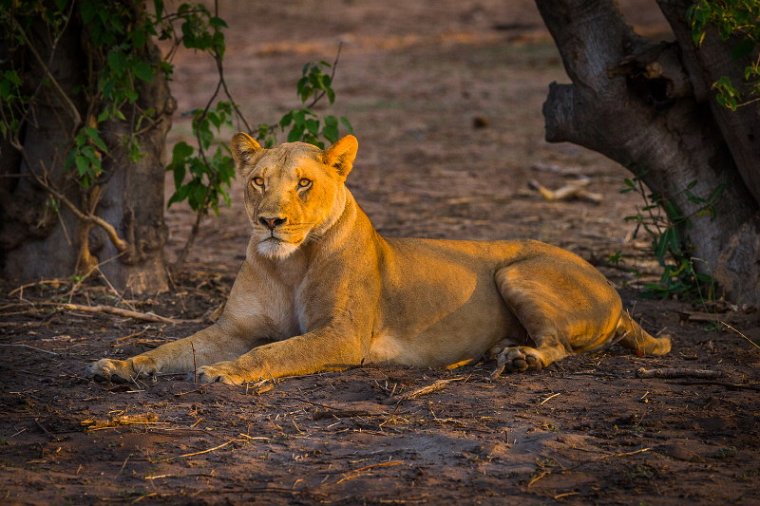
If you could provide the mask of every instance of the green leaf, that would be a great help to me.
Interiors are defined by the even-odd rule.
[[[186,168],[184,164],[176,165],[172,166],[173,173],[173,177],[175,188],[180,188],[185,177],[186,172]]]
[[[207,116],[209,120],[217,129],[218,130],[221,126],[223,121],[223,117],[213,111],[209,111],[207,115]]]
[[[142,49],[145,45],[148,38],[148,35],[144,27],[139,27],[134,30],[132,34],[133,46],[137,49]]]
[[[210,129],[206,126],[206,128],[202,128],[198,130],[197,134],[200,141],[201,147],[205,150],[209,148],[214,138],[213,134]]]
[[[189,186],[182,186],[178,187],[174,194],[170,198],[166,206],[169,207],[175,203],[181,202],[186,199],[189,190]]]
[[[731,56],[734,60],[738,60],[746,56],[751,54],[755,46],[755,42],[750,39],[744,39],[738,41],[734,46],[731,51]],[[760,20],[757,21],[760,23]]]
[[[87,126],[84,130],[87,136],[92,143],[101,150],[101,152],[107,153],[109,152],[108,148],[99,133],[96,129]]]
[[[354,133],[354,129],[347,117],[341,116],[340,118],[340,122],[341,122],[348,133],[352,134]]]
[[[303,135],[305,127],[303,123],[299,124],[301,125],[297,124],[293,127],[289,133],[287,138],[288,142],[294,142],[302,140]]]
[[[282,117],[279,122],[279,126],[283,129],[291,124],[293,120],[293,111],[289,111],[289,112],[282,116]]]
[[[89,162],[87,158],[81,154],[76,154],[74,158],[76,168],[79,175],[82,176],[86,175],[90,173],[90,167]]]
[[[141,80],[145,82],[152,82],[155,76],[154,71],[150,64],[144,61],[138,61],[133,65],[132,69],[136,77]]]
[[[325,116],[324,121],[325,125],[322,131],[322,136],[332,143],[336,143],[339,138],[338,120],[333,116]]]
[[[123,74],[126,68],[127,64],[127,60],[126,55],[122,52],[120,48],[114,48],[108,53],[107,57],[107,61],[109,66],[115,73],[119,75]]]
[[[306,129],[313,135],[316,136],[319,134],[319,130],[320,124],[319,120],[313,119],[307,119],[305,122]]]
[[[296,87],[297,89],[297,95],[302,102],[306,102],[311,93],[311,89],[308,85],[308,80],[306,77],[302,77],[297,83]]]
[[[181,141],[174,145],[171,164],[179,164],[183,163],[187,158],[193,154],[194,148],[185,142]]]
[[[224,19],[214,16],[209,19],[209,25],[217,29],[226,28],[228,28],[228,25]]]
[[[155,17],[160,20],[163,16],[164,4],[164,0],[154,0],[154,9]]]

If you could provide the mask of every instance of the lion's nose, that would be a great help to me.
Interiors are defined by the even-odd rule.
[[[271,230],[273,230],[277,227],[286,223],[287,218],[283,217],[259,217],[259,222],[266,227]]]

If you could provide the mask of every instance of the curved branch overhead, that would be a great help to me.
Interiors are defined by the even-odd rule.
[[[757,220],[760,209],[737,164],[730,145],[736,139],[723,135],[722,116],[714,116],[709,105],[694,98],[691,67],[681,61],[686,55],[676,48],[651,43],[633,32],[612,0],[537,0],[537,6],[557,46],[572,84],[551,83],[544,107],[547,140],[551,142],[572,142],[601,153],[626,167],[656,193],[690,219],[678,228],[699,261],[695,265],[714,276],[734,299],[755,304],[760,298],[760,268],[757,261],[747,261],[747,254],[760,236]],[[693,195],[704,197],[722,191],[714,206],[712,216],[701,216],[704,206]],[[758,170],[760,158],[756,157],[754,168]]]
[[[722,41],[715,30],[710,30],[702,43],[698,48],[694,46],[690,28],[686,19],[686,12],[692,0],[658,0],[658,4],[670,25],[685,56],[684,60],[692,63],[686,66],[691,81],[708,95],[704,98],[709,102],[711,111],[717,122],[743,180],[756,201],[760,205],[760,102],[755,101],[732,111],[718,104],[708,91],[713,83],[723,76],[727,76],[737,83],[743,81],[743,69],[759,58],[757,47],[753,53],[738,57],[733,53],[735,41],[730,40]]]

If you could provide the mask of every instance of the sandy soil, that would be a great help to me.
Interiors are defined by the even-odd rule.
[[[240,388],[217,385],[203,387],[173,375],[126,385],[93,382],[83,376],[84,364],[104,356],[127,356],[200,329],[226,296],[242,259],[248,231],[239,198],[216,219],[206,221],[186,267],[176,274],[176,290],[144,300],[117,299],[107,287],[85,285],[73,293],[74,303],[118,305],[184,320],[175,325],[57,309],[45,303],[68,301],[73,285],[66,281],[18,290],[4,285],[0,302],[0,498],[4,504],[170,503],[175,504],[514,504],[759,504],[755,487],[760,477],[759,325],[757,313],[727,312],[707,317],[716,321],[692,322],[705,308],[681,302],[644,300],[640,288],[657,274],[646,244],[622,218],[635,213],[639,197],[618,192],[627,173],[614,163],[579,147],[544,143],[541,107],[549,82],[568,80],[532,2],[494,0],[390,2],[300,0],[261,5],[239,2],[221,12],[230,24],[226,78],[252,123],[271,122],[296,104],[295,82],[305,61],[334,58],[338,40],[344,42],[336,83],[338,98],[334,111],[352,119],[361,150],[349,185],[380,231],[389,235],[482,239],[537,238],[572,249],[598,266],[620,289],[628,308],[651,331],[672,334],[675,348],[669,356],[655,359],[632,356],[619,349],[569,358],[543,372],[490,379],[491,363],[449,371],[370,367]],[[203,105],[214,83],[212,63],[192,54],[179,54],[173,91],[182,112]],[[605,195],[601,205],[578,202],[546,203],[526,188],[531,178],[555,188],[580,174],[592,177],[591,190]],[[641,0],[622,2],[632,22],[644,33],[668,35],[655,7]],[[168,254],[172,259],[187,237],[192,217],[188,209],[172,208],[166,217],[172,233]],[[716,378],[642,379],[635,374],[641,368],[708,369],[722,374]],[[404,401],[404,395],[439,380],[451,380],[441,390]],[[179,117],[171,134],[172,142],[189,137],[188,120]]]

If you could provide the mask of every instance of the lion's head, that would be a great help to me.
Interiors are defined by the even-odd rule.
[[[299,142],[283,144],[267,150],[248,134],[238,133],[232,139],[231,152],[245,184],[245,208],[253,228],[253,239],[258,253],[268,258],[286,258],[310,239],[317,238],[335,223],[343,211],[346,201],[346,190],[344,182],[350,171],[358,149],[358,142],[353,135],[346,136],[324,151],[315,146]]]

